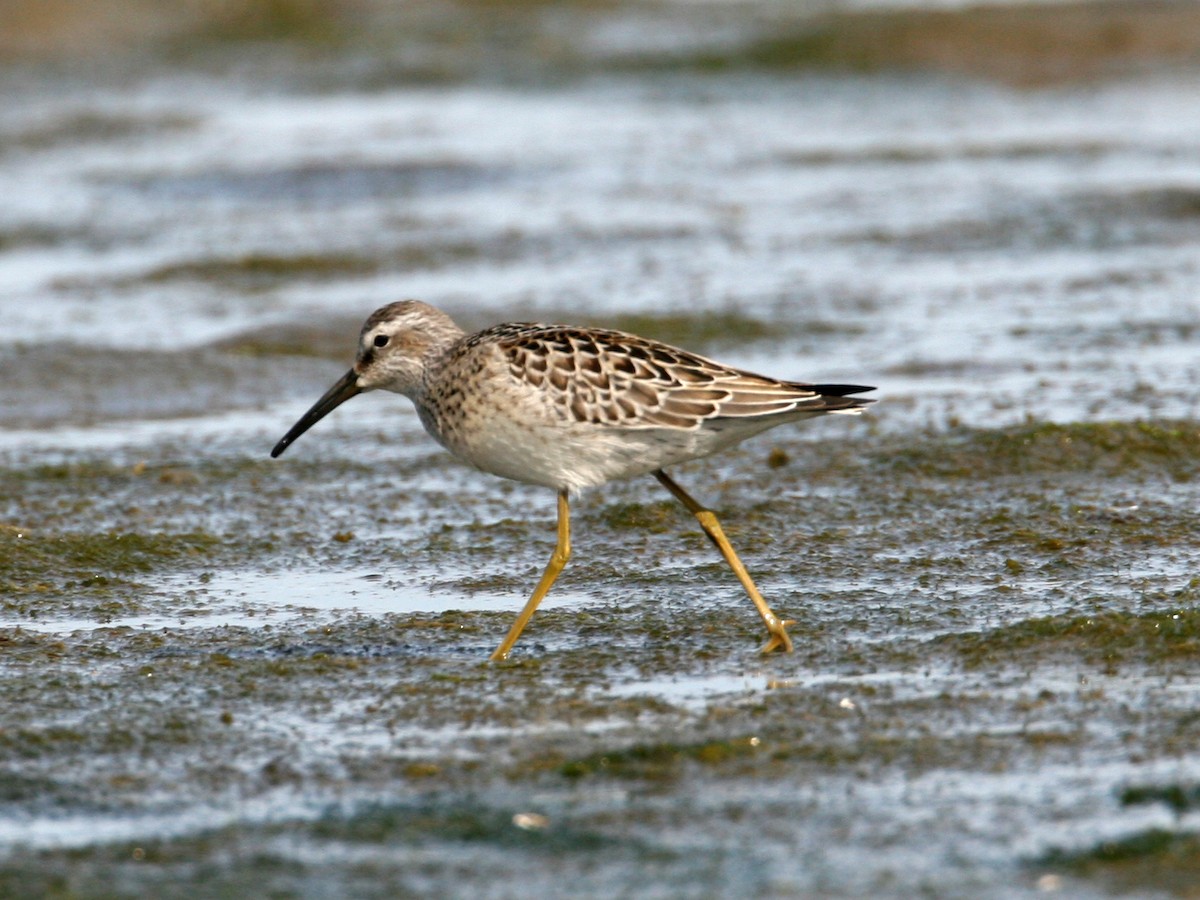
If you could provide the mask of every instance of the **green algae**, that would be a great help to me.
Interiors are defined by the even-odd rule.
[[[769,321],[751,317],[733,310],[719,310],[672,314],[668,313],[627,313],[606,317],[604,321],[591,323],[596,326],[620,330],[685,348],[696,347],[721,347],[767,340],[781,340],[795,333],[795,326],[785,321]]]
[[[1200,875],[1200,836],[1192,832],[1150,828],[1115,839],[1103,841],[1083,850],[1053,850],[1037,861],[1037,867],[1066,872],[1075,877],[1095,881],[1110,893],[1138,892],[1162,892],[1177,896],[1191,896]]]
[[[506,234],[492,241],[439,241],[401,244],[378,248],[373,254],[345,251],[282,253],[259,251],[230,256],[204,257],[159,265],[136,274],[107,277],[70,276],[55,280],[59,290],[93,291],[99,288],[122,289],[190,283],[211,284],[246,293],[268,292],[293,281],[321,283],[368,278],[389,272],[434,270],[487,258],[500,261],[516,258],[531,249],[529,239],[517,234]],[[364,181],[373,178],[381,182],[381,190],[393,188],[392,182],[410,186],[422,183],[422,179],[492,177],[451,163],[446,166],[366,169],[362,174]],[[321,346],[340,337],[345,352],[353,351],[353,339],[362,318],[358,318],[319,329],[288,325],[283,331],[308,337]],[[294,190],[304,192],[306,179],[313,181],[312,191],[322,191],[323,170],[301,171],[279,174],[275,178],[292,178],[296,183]],[[229,174],[228,191],[255,190],[254,183]],[[254,334],[243,339],[224,340],[221,345],[236,347],[243,343],[254,343]]]
[[[1047,864],[1067,866],[1078,869],[1085,869],[1096,866],[1156,858],[1160,860],[1167,854],[1175,854],[1181,850],[1188,856],[1195,856],[1200,848],[1196,835],[1177,833],[1161,829],[1150,829],[1123,838],[1101,842],[1093,848],[1078,853],[1058,852],[1048,854],[1044,860]],[[1200,856],[1195,862],[1200,863]]]
[[[624,530],[629,529],[652,533],[661,533],[678,528],[682,520],[680,514],[681,508],[675,502],[662,501],[653,503],[627,503],[607,505],[600,512],[603,523],[609,528],[615,530]]]
[[[1039,655],[1065,653],[1076,655],[1091,663],[1113,666],[1132,659],[1149,665],[1173,661],[1186,662],[1200,654],[1200,609],[1189,607],[1173,607],[1149,612],[1106,611],[1082,616],[1056,616],[1033,618],[984,632],[952,635],[937,639],[940,646],[953,648],[970,665],[994,664],[1004,659],[1017,660],[1031,653]]]
[[[187,561],[204,561],[220,543],[220,538],[204,532],[166,533],[107,532],[98,534],[54,533],[0,528],[0,593],[10,595],[43,594],[53,591],[104,594],[121,587],[137,587],[136,577]]]
[[[710,741],[690,745],[667,743],[634,746],[627,748],[599,751],[584,758],[563,762],[558,768],[559,774],[567,778],[579,778],[599,774],[615,777],[657,780],[677,778],[681,776],[684,763],[690,762],[716,768],[725,762],[754,753],[760,742],[757,737],[749,737]]]
[[[991,477],[1076,472],[1110,476],[1137,471],[1158,470],[1181,482],[1192,479],[1200,468],[1200,426],[1190,421],[1116,421],[1112,422],[1062,424],[1042,423],[997,430],[971,430],[936,441],[929,441],[892,451],[877,461],[906,472],[944,478],[978,477],[984,471]]]
[[[439,269],[452,264],[468,262],[486,256],[512,256],[520,244],[511,238],[496,244],[457,242],[404,245],[386,248],[374,256],[346,253],[304,253],[288,255],[265,253],[250,253],[236,257],[205,259],[169,264],[148,271],[129,283],[158,284],[181,281],[213,282],[243,289],[270,288],[281,282],[300,280],[319,282],[352,278],[365,278],[389,271]],[[348,340],[354,337],[351,333],[343,336]]]
[[[1200,523],[1187,509],[1161,502],[1147,503],[1144,508],[1134,503],[1124,508],[1090,502],[1063,503],[1035,499],[1032,503],[1013,506],[1003,505],[987,513],[976,523],[973,532],[984,546],[1013,554],[1003,563],[1010,574],[1018,574],[1037,565],[1039,571],[1054,572],[1085,567],[1106,554],[1125,554],[1140,550],[1144,552],[1184,545],[1200,537]]]
[[[1177,817],[1200,807],[1200,786],[1194,785],[1168,784],[1169,785],[1134,785],[1126,787],[1120,792],[1119,799],[1122,806],[1134,806],[1160,803],[1168,807]]]
[[[147,272],[141,279],[151,284],[182,280],[211,281],[226,283],[236,280],[241,282],[269,284],[279,280],[300,278],[316,280],[374,275],[380,268],[379,260],[349,255],[305,254],[290,256],[261,253],[252,253],[240,257],[171,264]]]
[[[353,16],[345,3],[320,3],[309,0],[257,0],[234,7],[209,11],[209,17],[198,34],[190,36],[189,41],[199,40],[222,44],[243,42],[294,41],[315,45],[333,45],[347,40],[352,33]]]
[[[1186,59],[1189,53],[1170,38],[1180,28],[1194,28],[1194,12],[1182,3],[1160,3],[1149,16],[1147,8],[1123,3],[1065,3],[1050,11],[1033,4],[967,6],[960,9],[841,10],[772,22],[770,27],[745,39],[651,54],[619,54],[614,65],[635,71],[675,70],[716,73],[751,70],[784,71],[831,68],[853,71],[874,71],[894,69],[961,73],[1024,84],[1053,83],[1091,77],[1169,58]],[[1113,41],[1119,32],[1126,40]]]
[[[369,843],[407,844],[446,841],[469,843],[483,842],[502,847],[513,847],[548,853],[587,851],[618,843],[619,839],[601,833],[581,831],[573,828],[523,828],[514,823],[514,811],[465,804],[457,805],[452,802],[438,805],[410,806],[376,804],[357,809],[350,814],[332,812],[310,825],[311,835],[320,839]]]
[[[222,342],[221,349],[235,356],[262,358],[282,356],[311,357],[341,360],[349,365],[353,352],[354,323],[346,322],[344,327],[336,327],[309,329],[287,328],[242,335]]]
[[[165,62],[216,65],[232,52],[252,46],[256,57],[290,48],[293,68],[323,71],[345,55],[357,60],[342,77],[360,89],[400,82],[458,82],[483,79],[546,83],[597,72],[650,73],[796,72],[804,69],[866,71],[893,69],[958,73],[1025,84],[1057,83],[1192,61],[1195,56],[1196,11],[1187,2],[1134,3],[1063,3],[1048,11],[1037,4],[934,9],[829,10],[816,16],[809,7],[762,4],[751,17],[722,7],[676,10],[668,3],[631,8],[628,4],[603,0],[568,3],[534,0],[498,5],[492,0],[460,0],[447,4],[388,4],[372,1],[315,3],[310,0],[261,0],[234,5],[203,1],[152,16],[132,17],[119,5],[95,12],[89,4],[59,3],[53,15],[17,16],[3,46],[14,58],[57,59],[75,53],[88,60],[105,55],[128,65],[149,53]],[[624,27],[675,35],[671,40],[596,43],[583,37]]]
[[[89,111],[77,113],[47,124],[26,128],[9,141],[0,142],[0,151],[15,147],[25,150],[44,151],[62,146],[98,142],[114,142],[155,132],[192,130],[200,123],[197,118],[174,114],[151,116],[138,116]],[[8,233],[18,235],[21,243],[34,236],[34,243],[41,243],[38,227],[21,229]],[[52,238],[45,243],[57,243],[64,235],[57,235],[52,231],[46,231],[43,236]],[[0,232],[0,248],[9,246],[5,233]]]

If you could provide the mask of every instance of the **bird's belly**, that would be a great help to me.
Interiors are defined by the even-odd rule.
[[[442,434],[438,437],[455,456],[484,471],[513,480],[574,492],[618,479],[644,474],[684,460],[706,455],[719,448],[706,433],[666,429],[633,429],[583,423],[564,424],[560,422],[545,426],[505,418],[491,421],[486,427]]]
[[[636,476],[717,452],[764,430],[809,415],[800,414],[708,420],[693,428],[637,427],[566,420],[539,402],[529,402],[498,411],[470,404],[437,409],[418,403],[418,412],[428,432],[458,458],[486,472],[517,481],[575,492],[614,480]]]

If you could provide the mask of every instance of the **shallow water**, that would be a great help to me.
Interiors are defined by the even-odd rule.
[[[1036,418],[1193,414],[1196,204],[1197,84],[1184,76],[1030,93],[931,79],[730,79],[582,83],[563,90],[515,93],[471,87],[303,97],[255,94],[228,83],[155,79],[133,96],[107,97],[108,117],[151,123],[169,114],[187,119],[186,129],[131,128],[129,135],[31,153],[9,151],[3,170],[6,316],[7,419],[60,399],[39,421],[226,412],[231,404],[264,408],[311,395],[316,379],[300,377],[294,364],[192,355],[164,394],[156,378],[176,353],[244,335],[281,343],[306,323],[338,324],[349,356],[354,321],[381,300],[414,295],[455,310],[471,325],[511,317],[607,321],[621,313],[724,310],[771,322],[781,338],[724,352],[732,361],[801,377],[889,381],[891,409],[879,408],[883,424],[904,413],[923,423],[953,414],[986,425]],[[24,117],[9,113],[4,132],[16,147],[30,130],[74,117],[94,100],[90,94],[43,100]],[[129,402],[84,394],[85,405],[62,400],[89,371],[121,387]]]
[[[1194,690],[1200,302],[1200,73],[1173,65],[1028,87],[936,69],[802,67],[666,63],[731,30],[724,6],[704,7],[656,66],[630,65],[676,8],[629,4],[581,43],[543,41],[538,73],[489,77],[462,60],[436,80],[356,40],[303,50],[209,48],[175,66],[153,56],[91,77],[59,65],[5,67],[0,122],[0,644],[9,700],[0,727],[0,894],[93,896],[271,889],[297,896],[512,895],[515,891],[646,896],[1004,896],[1182,891],[1197,860],[1194,808],[1122,800],[1128,787],[1192,790],[1199,781]],[[716,509],[772,604],[797,622],[793,657],[762,659],[754,613],[692,523],[648,482],[615,485],[575,503],[575,557],[506,666],[484,663],[542,569],[553,539],[553,498],[459,468],[423,434],[407,400],[371,395],[342,408],[276,462],[265,457],[277,439],[351,360],[359,321],[376,305],[411,295],[447,308],[468,328],[506,319],[566,320],[638,330],[747,367],[797,379],[878,384],[881,402],[864,417],[779,430],[679,476]],[[1105,855],[1122,840],[1164,833],[1168,851]]]

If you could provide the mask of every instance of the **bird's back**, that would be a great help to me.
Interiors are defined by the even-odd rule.
[[[783,422],[828,413],[857,413],[872,400],[849,396],[872,388],[854,385],[823,385],[784,381],[733,368],[682,349],[619,331],[511,322],[462,338],[427,374],[426,396],[417,404],[428,430],[451,451],[488,472],[561,489],[574,489],[651,471],[717,451]]]

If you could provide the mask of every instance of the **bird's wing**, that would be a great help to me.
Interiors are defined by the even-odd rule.
[[[542,391],[558,414],[572,421],[629,428],[655,428],[696,429],[708,420],[750,418],[798,412],[820,413],[854,409],[868,402],[821,391],[822,386],[782,381],[735,369],[678,348],[618,331],[555,326],[514,324],[491,330],[514,378]],[[848,393],[869,388],[828,386]]]

